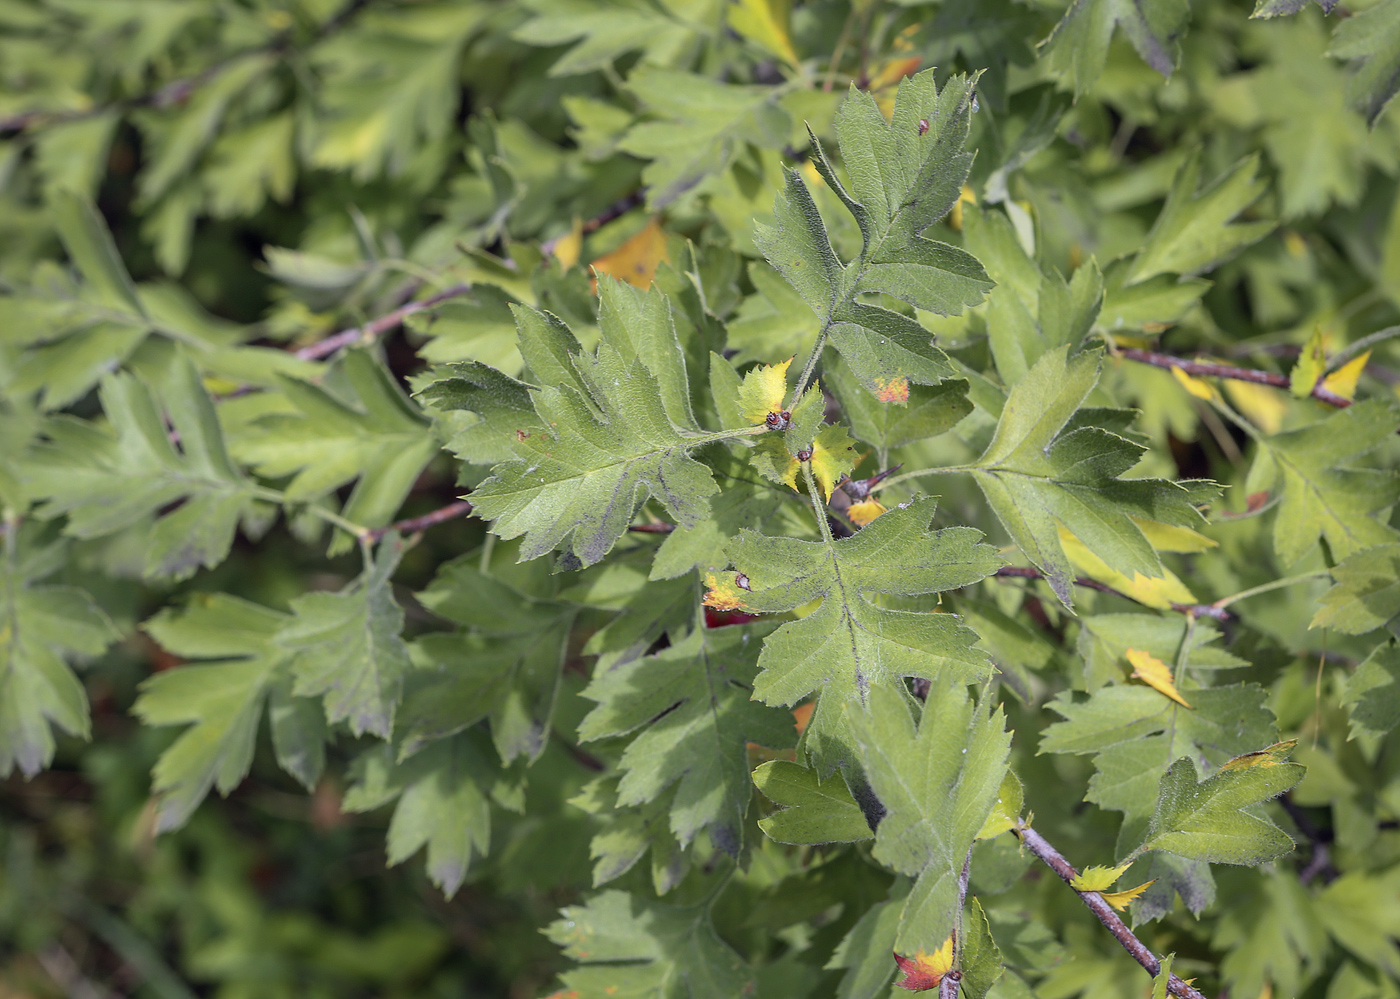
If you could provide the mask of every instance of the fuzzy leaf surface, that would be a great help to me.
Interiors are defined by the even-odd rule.
[[[733,627],[696,630],[686,639],[656,654],[625,662],[595,676],[581,696],[598,703],[579,725],[579,737],[583,742],[634,733],[618,764],[624,772],[618,787],[618,803],[627,806],[652,800],[674,782],[678,785],[671,806],[671,829],[684,847],[703,829],[718,848],[736,854],[742,841],[742,826],[751,796],[746,744],[753,742],[774,750],[788,748],[797,740],[791,714],[750,699],[761,645],[749,628]]]
[[[1042,571],[1065,606],[1070,607],[1074,570],[1058,538],[1061,524],[1069,530],[1111,568],[1128,575],[1161,576],[1161,561],[1134,518],[1154,520],[1184,528],[1204,523],[1184,488],[1167,480],[1121,478],[1141,457],[1143,446],[1102,427],[1078,424],[1073,418],[1099,379],[1099,356],[1089,352],[1070,357],[1066,346],[1045,353],[1010,393],[992,439],[976,465],[975,479],[997,516],[1030,561]]]
[[[599,319],[604,339],[594,353],[584,353],[562,322],[545,315],[518,310],[523,350],[542,385],[531,393],[541,430],[513,442],[516,459],[496,466],[492,477],[472,494],[477,513],[494,522],[492,530],[505,539],[524,536],[519,557],[531,560],[563,544],[584,567],[602,560],[625,531],[638,505],[649,496],[657,498],[680,524],[691,527],[708,512],[708,499],[718,491],[708,469],[687,455],[690,449],[734,434],[705,434],[690,409],[685,359],[665,299],[657,292],[644,293],[605,278],[598,281],[604,304]]]
[[[885,812],[877,828],[873,856],[916,881],[904,907],[894,950],[902,954],[936,950],[957,925],[958,881],[970,848],[995,804],[1005,772],[1010,739],[999,709],[988,712],[969,697],[962,683],[936,683],[931,689],[917,729],[904,694],[886,686],[872,692],[869,711],[856,716],[853,723],[863,769]]]
[[[930,529],[937,502],[918,498],[904,508],[883,514],[854,536],[829,543],[767,537],[747,529],[726,549],[733,563],[747,578],[748,591],[739,590],[737,609],[761,613],[792,610],[820,597],[821,607],[800,620],[786,623],[765,639],[753,696],[771,705],[793,704],[815,691],[821,693],[804,738],[826,773],[839,761],[838,735],[846,714],[867,703],[871,690],[911,675],[932,680],[946,673],[970,682],[991,673],[985,653],[972,647],[977,637],[953,615],[891,609],[882,605],[880,594],[915,596],[958,588],[990,575],[1003,563],[993,548],[979,543],[980,533],[967,528]]]
[[[374,559],[346,589],[335,593],[308,593],[292,601],[292,618],[280,628],[274,641],[288,653],[297,696],[322,696],[328,722],[346,721],[355,735],[368,732],[389,739],[401,694],[403,677],[410,667],[408,649],[400,635],[405,617],[392,592],[391,577],[399,561],[400,545],[396,535],[383,540]]]

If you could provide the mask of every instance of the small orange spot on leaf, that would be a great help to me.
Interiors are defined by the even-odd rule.
[[[877,390],[876,396],[880,401],[888,403],[907,403],[909,396],[909,382],[907,378],[901,376],[888,380],[876,379]]]

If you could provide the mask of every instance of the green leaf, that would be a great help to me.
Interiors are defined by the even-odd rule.
[[[200,568],[217,566],[227,556],[240,518],[250,511],[255,486],[238,471],[229,457],[214,406],[191,361],[180,355],[170,368],[159,394],[130,374],[111,375],[104,379],[100,399],[111,429],[62,417],[48,426],[48,440],[36,448],[31,469],[34,495],[46,500],[40,512],[45,519],[67,514],[66,533],[82,538],[99,537],[132,526],[178,503],[174,511],[158,516],[149,534],[145,564],[146,575],[182,579]],[[162,411],[173,427],[173,434],[165,428]]]
[[[478,570],[479,557],[474,553],[443,564],[430,587],[417,595],[423,606],[469,630],[420,636],[414,646],[431,664],[408,675],[403,707],[395,721],[401,759],[417,751],[426,743],[458,732],[488,717],[493,741],[503,764],[508,765],[519,756],[534,763],[548,743],[570,631],[578,607],[546,596],[547,585],[530,585],[521,590],[506,580],[489,577]]]
[[[975,479],[996,514],[1031,563],[1043,572],[1065,607],[1071,607],[1074,570],[1059,541],[1061,524],[1112,568],[1129,575],[1161,576],[1161,561],[1133,518],[1141,518],[1189,528],[1204,522],[1186,489],[1163,479],[1121,479],[1138,460],[1145,448],[1115,433],[1072,419],[1098,380],[1100,362],[1097,353],[1083,353],[1070,357],[1066,346],[1045,353],[1009,395],[993,437],[975,467]]]
[[[1392,640],[1377,647],[1344,682],[1339,704],[1349,709],[1352,738],[1361,735],[1376,737],[1383,736],[1400,724],[1400,650]]]
[[[888,995],[888,986],[898,967],[891,958],[900,926],[904,902],[908,895],[909,883],[900,879],[887,902],[879,902],[866,911],[837,946],[826,966],[830,969],[846,969],[837,992],[838,999],[877,999]]]
[[[1133,284],[1166,273],[1190,276],[1209,269],[1242,248],[1260,239],[1274,228],[1273,222],[1233,222],[1236,218],[1258,199],[1267,187],[1267,182],[1257,178],[1258,155],[1246,157],[1224,173],[1208,187],[1199,193],[1200,153],[1192,153],[1179,169],[1164,205],[1127,275],[1126,284]]]
[[[648,902],[624,892],[607,890],[594,896],[585,904],[561,909],[561,918],[546,928],[545,935],[581,965],[560,975],[566,990],[575,992],[579,999],[608,999],[615,996],[673,995],[677,999],[695,999],[752,994],[751,972],[747,963],[718,937],[706,903],[694,906],[666,906]]]
[[[289,408],[260,417],[239,436],[234,449],[239,458],[252,464],[259,475],[271,478],[292,477],[285,490],[289,502],[314,502],[354,480],[355,486],[340,515],[364,527],[383,527],[391,521],[426,464],[439,450],[427,420],[397,385],[391,373],[366,350],[347,351],[321,386],[285,376],[278,381]],[[348,549],[352,539],[341,533],[332,546],[332,554]]]
[[[404,175],[424,148],[444,141],[453,127],[460,98],[461,51],[489,13],[485,5],[467,4],[446,8],[430,7],[379,20],[357,32],[333,33],[312,51],[312,62],[324,81],[318,92],[320,99],[310,137],[305,140],[312,166],[348,171],[361,183],[385,174]]]
[[[1068,283],[1057,273],[1044,274],[1023,249],[1007,216],[999,211],[985,211],[975,206],[966,206],[963,215],[966,247],[980,259],[997,286],[989,295],[986,317],[990,344],[998,373],[1006,386],[1014,385],[1046,351],[1066,344],[1071,351],[1077,351],[1096,320],[1103,300],[1103,278],[1093,260],[1079,267]]]
[[[1156,808],[1142,850],[1163,850],[1186,858],[1209,862],[1255,866],[1293,851],[1293,840],[1269,820],[1251,812],[1250,807],[1279,795],[1301,781],[1307,768],[1284,761],[1295,743],[1289,742],[1231,760],[1203,781],[1199,780],[1195,763],[1186,756],[1174,762],[1163,775]]]
[[[1184,662],[1193,671],[1230,669],[1248,666],[1249,662],[1213,645],[1222,636],[1212,623],[1198,619],[1191,627],[1181,615],[1119,613],[1082,617],[1077,649],[1084,660],[1084,683],[1091,692],[1106,683],[1123,680],[1124,671],[1130,668],[1127,656],[1127,649],[1138,649],[1167,664],[1178,660],[1183,642],[1191,643]]]
[[[904,954],[936,950],[958,924],[959,878],[976,836],[994,807],[1006,766],[1010,740],[999,708],[989,713],[970,698],[961,682],[933,684],[916,731],[905,694],[888,686],[872,689],[869,712],[854,716],[852,722],[864,772],[885,813],[878,824],[873,855],[879,861],[917,880],[904,906],[894,950]]]
[[[618,807],[616,794],[618,778],[610,777],[591,781],[580,794],[570,799],[569,803],[593,815],[603,825],[590,842],[590,856],[595,862],[592,874],[592,885],[597,887],[623,876],[650,850],[652,884],[658,896],[667,894],[678,887],[690,870],[689,856],[670,829],[670,807],[675,790],[669,790],[653,800],[631,808]]]
[[[199,595],[182,613],[166,608],[142,626],[165,650],[188,659],[213,660],[161,672],[144,681],[132,710],[146,725],[190,725],[161,756],[154,769],[154,789],[158,796],[157,830],[166,831],[182,827],[213,786],[226,796],[241,783],[251,765],[257,732],[270,688],[285,668],[287,654],[272,641],[288,616],[226,594]]]
[[[627,290],[604,278],[599,289],[611,288],[619,308],[600,313],[604,339],[594,353],[583,353],[563,325],[521,309],[522,349],[542,386],[532,392],[538,420],[547,429],[514,443],[517,460],[497,466],[492,477],[473,493],[473,505],[503,539],[524,536],[520,558],[533,559],[563,544],[584,567],[602,560],[625,531],[639,505],[648,495],[657,498],[680,524],[693,527],[708,511],[708,498],[718,491],[707,468],[688,456],[689,449],[736,434],[702,432],[690,411],[685,359],[661,296]],[[525,345],[526,328],[535,335],[548,334],[539,351]],[[634,324],[623,330],[622,317],[630,314]]]
[[[1343,560],[1371,546],[1393,543],[1398,533],[1373,515],[1395,503],[1400,493],[1400,477],[1392,470],[1361,469],[1343,465],[1386,443],[1400,426],[1400,409],[1379,399],[1363,401],[1308,426],[1275,435],[1262,441],[1278,469],[1281,497],[1273,532],[1274,548],[1284,566],[1291,566],[1312,550],[1320,537],[1326,540],[1333,559]]]
[[[642,50],[646,62],[664,66],[679,60],[693,44],[699,26],[673,16],[668,10],[640,2],[600,2],[596,0],[533,0],[528,6],[535,16],[512,32],[512,37],[529,45],[552,46],[578,41],[550,67],[549,76],[562,76],[579,74],[609,66],[619,57],[631,51]]]
[[[62,551],[30,547],[31,531],[11,522],[5,527],[20,534],[19,538],[5,537],[4,561],[0,566],[0,776],[9,777],[16,765],[26,777],[32,777],[50,764],[56,748],[50,724],[85,740],[90,734],[88,703],[84,688],[65,660],[100,655],[118,636],[110,620],[85,592],[74,587],[38,584],[40,579],[53,573],[61,563]]]
[[[1004,967],[1001,953],[992,937],[986,916],[978,899],[972,896],[968,901],[964,919],[964,931],[965,937],[962,949],[961,967],[963,972],[962,991],[971,999],[985,999],[989,993],[1003,975]]]
[[[1395,901],[1400,888],[1400,869],[1393,866],[1381,871],[1359,870],[1342,875],[1325,888],[1317,900],[1317,914],[1322,924],[1337,943],[1362,960],[1374,966],[1392,981],[1400,976],[1400,948],[1393,942],[1400,933],[1400,905]]]
[[[826,382],[841,401],[843,415],[848,419],[857,438],[878,448],[892,449],[946,433],[973,410],[966,381],[950,379],[932,386],[914,385],[909,387],[907,401],[903,404],[881,400],[866,390],[844,361],[837,359],[825,365]]]
[[[288,652],[297,696],[323,696],[327,719],[333,724],[346,720],[355,735],[369,732],[387,740],[391,733],[405,673],[410,669],[408,650],[401,637],[404,615],[393,595],[390,579],[399,561],[401,546],[397,536],[392,534],[382,541],[374,558],[347,588],[337,593],[307,593],[291,602],[293,617],[280,628],[273,641]]]
[[[621,150],[652,161],[643,171],[648,208],[665,207],[708,175],[723,171],[746,142],[762,148],[780,149],[791,133],[790,115],[777,104],[778,91],[770,87],[727,84],[686,72],[643,65],[630,75],[626,86],[656,120],[635,124],[618,144]]]
[[[1114,30],[1121,30],[1144,61],[1161,75],[1170,77],[1175,67],[1174,41],[1184,31],[1190,12],[1188,0],[1074,0],[1046,41],[1044,56],[1050,69],[1069,78],[1077,98],[1091,89],[1104,71]]]
[[[787,623],[765,639],[753,696],[769,704],[792,704],[819,690],[818,705],[806,731],[805,743],[824,774],[843,761],[843,720],[867,702],[871,691],[911,676],[933,680],[946,674],[970,682],[991,673],[984,653],[972,647],[977,638],[952,615],[893,609],[881,594],[909,597],[962,587],[990,575],[1002,562],[993,548],[978,543],[979,532],[965,528],[930,529],[937,502],[918,498],[877,518],[854,536],[827,543],[768,537],[745,529],[726,551],[749,585],[738,608],[756,613],[792,610],[820,598],[820,607],[798,621]]]
[[[682,846],[688,846],[698,832],[705,829],[716,848],[737,856],[742,840],[743,821],[752,795],[745,745],[751,741],[775,750],[791,747],[797,735],[791,714],[750,700],[760,645],[748,628],[698,629],[688,638],[652,656],[622,663],[596,675],[581,695],[598,703],[578,726],[582,742],[633,734],[618,764],[623,773],[617,792],[619,805],[630,806],[652,800],[673,783],[678,784],[671,808],[671,829]]]
[[[512,443],[519,435],[539,432],[539,424],[530,400],[528,386],[487,365],[472,361],[443,365],[417,381],[414,396],[433,411],[448,450],[468,464],[488,465],[509,460],[514,454]]]
[[[1094,774],[1090,779],[1086,799],[1102,808],[1123,812],[1125,818],[1119,834],[1117,854],[1124,857],[1140,845],[1157,802],[1159,782],[1170,763],[1187,755],[1206,773],[1223,765],[1228,759],[1272,743],[1277,737],[1273,715],[1265,705],[1265,691],[1254,684],[1188,690],[1193,709],[1182,708],[1157,691],[1141,685],[1107,686],[1082,702],[1065,692],[1048,705],[1066,720],[1047,726],[1040,745],[1040,752],[1094,754]]]
[[[1309,624],[1310,628],[1332,628],[1347,634],[1361,634],[1393,624],[1400,613],[1400,543],[1393,542],[1361,550],[1344,559],[1331,570],[1335,585],[1321,597],[1318,610]]]
[[[56,227],[70,258],[100,302],[107,307],[142,318],[147,315],[105,222],[89,199],[72,191],[60,190],[54,193],[51,207]]]
[[[972,159],[964,149],[969,127],[971,82],[955,76],[940,92],[930,71],[901,81],[891,121],[887,121],[869,94],[853,89],[837,116],[836,126],[851,184],[848,192],[815,135],[811,135],[818,171],[858,223],[864,244],[859,258],[843,265],[832,247],[824,221],[801,174],[792,170],[774,208],[776,226],[756,225],[755,244],[800,294],[819,319],[818,345],[828,340],[843,356],[860,382],[885,401],[903,401],[911,381],[930,385],[956,375],[946,356],[932,345],[931,334],[908,315],[859,300],[866,293],[878,292],[942,315],[956,314],[979,302],[991,284],[978,261],[966,251],[923,237],[922,231],[949,212],[959,196]]]
[[[487,854],[490,844],[489,788],[482,788],[481,775],[494,771],[464,734],[437,742],[404,763],[395,763],[391,748],[386,745],[368,751],[355,763],[355,782],[344,796],[343,809],[352,812],[370,811],[398,799],[387,832],[387,861],[390,866],[403,862],[426,845],[428,875],[449,899],[459,890],[474,857]]]
[[[1339,24],[1333,37],[1331,55],[1352,61],[1352,74],[1347,84],[1347,96],[1373,127],[1400,87],[1400,1],[1385,0],[1375,6],[1360,12]]]
[[[1257,990],[1272,987],[1280,994],[1297,995],[1303,982],[1313,977],[1328,955],[1329,941],[1317,913],[1312,892],[1290,871],[1265,869],[1258,872],[1222,871],[1222,911],[1213,933],[1212,944],[1224,953],[1220,966],[1223,980],[1236,995],[1257,995]]]
[[[863,812],[838,774],[823,781],[814,770],[784,760],[774,760],[761,765],[752,772],[753,784],[780,809],[759,821],[760,827],[768,837],[780,843],[799,844],[816,844],[858,841],[873,838],[874,834]]]

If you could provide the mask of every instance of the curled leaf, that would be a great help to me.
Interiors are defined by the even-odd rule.
[[[923,950],[918,950],[912,957],[905,957],[895,953],[894,958],[905,978],[895,983],[898,987],[914,992],[931,990],[938,987],[943,977],[952,968],[954,938],[951,934],[940,948],[931,954]]]
[[[1126,652],[1126,657],[1134,668],[1133,676],[1141,680],[1153,688],[1184,707],[1191,708],[1190,704],[1183,698],[1174,685],[1170,668],[1164,663],[1146,651],[1129,648]]]
[[[879,501],[873,498],[868,498],[852,504],[847,510],[847,517],[858,527],[863,527],[888,510]]]
[[[1116,910],[1121,911],[1125,910],[1129,903],[1140,896],[1155,883],[1157,878],[1136,887],[1117,892],[1100,892],[1100,897]]]
[[[1323,384],[1326,389],[1350,401],[1354,400],[1358,381],[1371,355],[1369,349],[1345,364],[1325,377]]]

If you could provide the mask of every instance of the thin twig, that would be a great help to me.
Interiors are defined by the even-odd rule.
[[[1234,614],[1223,607],[1209,604],[1182,604],[1173,602],[1170,606],[1173,611],[1198,617],[1208,617],[1221,621],[1233,620]],[[1137,603],[1142,603],[1131,596],[1095,580],[1081,577],[1074,580],[1075,585],[1112,595]],[[1044,574],[1034,568],[1004,567],[995,572],[995,576],[1005,578],[1045,579]]]
[[[468,284],[459,282],[430,297],[405,304],[361,326],[343,330],[296,351],[294,356],[302,360],[319,360],[335,353],[342,348],[358,343],[370,343],[382,335],[400,326],[407,317],[467,293],[472,287]]]
[[[675,525],[664,522],[658,522],[654,523],[649,523],[629,525],[628,530],[632,532],[643,533],[668,534],[675,530]]]
[[[1152,952],[1127,926],[1112,907],[1096,892],[1074,889],[1086,905],[1134,959],[1154,977],[1160,973],[1161,963]],[[1022,826],[1014,830],[1025,846],[1073,888],[1072,882],[1079,874],[1066,859],[1038,833],[1029,826]],[[1203,994],[1173,973],[1169,978],[1168,991],[1181,999],[1205,999]]]
[[[413,534],[460,516],[464,516],[472,512],[473,506],[468,500],[460,500],[424,515],[399,521],[383,527],[368,530],[363,536],[370,541],[377,541],[388,533]]]
[[[1226,365],[1192,361],[1166,354],[1129,347],[1118,347],[1114,353],[1127,359],[1169,370],[1173,368],[1182,370],[1185,374],[1202,377],[1217,377],[1266,385],[1277,388],[1286,389],[1290,387],[1290,378],[1275,373]],[[1312,396],[1320,401],[1339,408],[1349,407],[1353,402],[1327,388],[1320,378],[1311,391]]]

